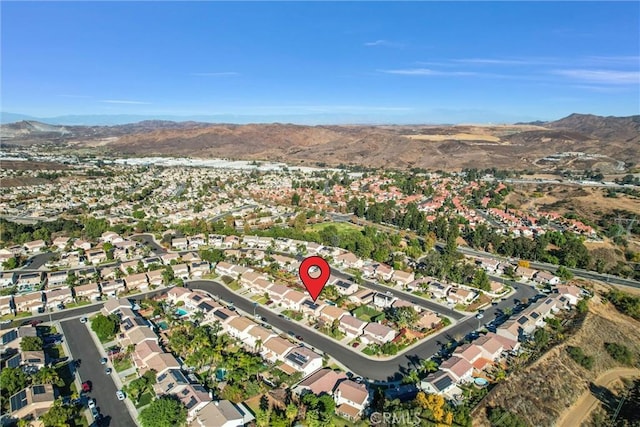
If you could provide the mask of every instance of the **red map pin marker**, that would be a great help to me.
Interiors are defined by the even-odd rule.
[[[315,304],[315,302],[324,287],[328,281],[331,273],[329,263],[320,256],[312,256],[304,259],[299,268],[299,274],[300,278]],[[309,270],[313,267],[317,267],[321,273],[317,277],[313,277],[309,274]]]

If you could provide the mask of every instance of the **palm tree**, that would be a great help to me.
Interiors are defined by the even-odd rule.
[[[420,368],[422,372],[424,372],[429,373],[434,372],[438,369],[438,365],[436,362],[431,359],[425,359],[420,362]]]
[[[197,311],[193,313],[192,318],[195,323],[198,324],[204,319],[204,312],[201,310],[197,310]]]
[[[257,339],[254,347],[254,351],[257,353],[259,353],[262,347],[263,343],[261,339]]]
[[[51,367],[44,367],[38,371],[36,375],[36,379],[42,384],[57,384],[61,381],[57,371]]]

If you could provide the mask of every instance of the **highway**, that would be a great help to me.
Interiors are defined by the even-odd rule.
[[[450,328],[435,335],[403,354],[387,360],[372,360],[364,355],[344,346],[326,335],[315,331],[292,320],[281,318],[275,313],[260,305],[256,307],[256,313],[265,318],[267,323],[286,333],[291,332],[304,338],[304,344],[320,350],[336,359],[354,373],[370,380],[379,381],[398,381],[412,368],[417,367],[422,359],[429,358],[439,352],[444,345],[454,339],[460,339],[477,329],[483,324],[492,321],[500,310],[509,307],[513,307],[516,299],[522,300],[529,299],[537,294],[536,290],[529,286],[511,283],[516,289],[516,293],[508,299],[486,309],[483,320],[478,320],[473,315],[461,321]],[[208,280],[198,280],[185,283],[189,288],[202,290],[225,301],[232,303],[238,308],[251,316],[254,310],[254,302],[235,293],[221,283]],[[456,313],[460,319],[460,314]]]
[[[591,280],[596,280],[612,284],[640,288],[640,282],[632,279],[628,279],[619,277],[576,268],[568,268],[575,276]],[[466,255],[496,259],[504,262],[508,262],[506,258],[502,256],[482,251],[476,250],[466,246],[458,246],[457,251]],[[553,272],[557,270],[558,266],[553,264],[529,261],[531,268]],[[358,222],[375,227],[384,231],[388,231],[399,232],[398,228],[371,222],[358,217]],[[353,222],[352,215],[331,213],[330,215],[335,222]],[[437,243],[436,247],[443,248],[443,243]],[[418,239],[422,240],[422,238],[418,236]]]

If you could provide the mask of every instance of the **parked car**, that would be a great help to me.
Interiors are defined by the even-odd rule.
[[[121,401],[125,400],[125,395],[122,390],[118,390],[116,393],[117,398]]]
[[[80,322],[84,324],[85,323],[87,323],[87,319],[88,321],[87,317],[81,317],[80,320]]]
[[[86,393],[87,393],[91,392],[92,386],[91,382],[90,381],[86,381],[82,383],[82,391]]]
[[[31,322],[31,326],[35,327],[36,326],[44,322],[41,320],[34,320],[32,321]]]
[[[92,409],[96,407],[96,404],[95,399],[89,399],[88,402],[88,406],[91,410]]]
[[[105,370],[105,374],[108,375],[110,375],[112,371],[112,369],[110,368],[106,368]]]
[[[103,358],[100,359],[100,363],[103,365],[107,363],[108,361],[108,359],[103,357]]]

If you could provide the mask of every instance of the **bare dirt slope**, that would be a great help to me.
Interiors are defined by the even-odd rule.
[[[375,167],[409,168],[416,167],[435,169],[486,168],[550,170],[566,167],[581,169],[598,164],[603,168],[620,168],[620,164],[635,163],[640,156],[640,121],[633,118],[618,118],[578,115],[573,115],[560,121],[541,125],[523,124],[516,125],[396,126],[303,126],[287,124],[257,124],[241,125],[186,122],[145,121],[135,124],[115,126],[57,126],[34,122],[22,122],[2,126],[0,137],[3,145],[23,145],[41,143],[84,145],[88,147],[98,146],[116,153],[139,155],[162,155],[286,161],[293,163],[338,165],[347,164]],[[580,152],[604,156],[593,160],[576,162],[575,158],[561,158],[550,161],[542,159],[550,155],[565,152]]]
[[[611,304],[602,304],[597,296],[590,301],[590,310],[581,328],[564,343],[553,348],[531,365],[510,376],[495,388],[490,393],[474,411],[474,425],[489,426],[485,413],[487,407],[501,406],[510,410],[529,422],[533,426],[554,426],[559,417],[585,393],[589,391],[589,383],[611,369],[621,366],[609,356],[604,348],[604,342],[614,342],[626,345],[637,355],[640,351],[640,322],[621,314]],[[595,358],[593,370],[586,370],[571,359],[566,350],[567,346],[581,347],[585,354]]]
[[[559,427],[566,427],[581,426],[591,415],[592,410],[597,406],[600,401],[588,390],[579,397],[576,403],[566,410],[557,421],[556,425]],[[608,387],[613,383],[623,378],[631,378],[640,376],[640,369],[636,368],[630,368],[618,367],[607,371],[595,380],[594,384],[598,386]]]

